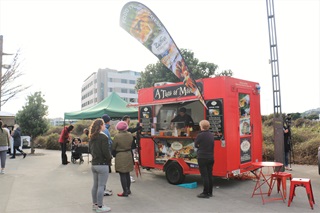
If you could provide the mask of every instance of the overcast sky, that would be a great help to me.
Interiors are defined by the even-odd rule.
[[[49,107],[49,118],[63,117],[64,112],[76,111],[81,109],[81,87],[85,79],[100,68],[107,68],[119,70],[127,70],[143,71],[148,64],[156,63],[158,59],[140,43],[119,26],[120,12],[124,4],[130,1],[113,0],[0,0],[0,33],[4,38],[3,50],[7,53],[14,53],[20,48],[22,63],[21,69],[24,74],[16,83],[32,86],[2,107],[2,111],[17,113],[25,104],[27,96],[41,90],[45,97],[46,103]],[[214,63],[219,66],[219,72],[226,69],[230,69],[235,73],[233,77],[258,82],[261,86],[261,112],[265,115],[273,113],[273,107],[271,66],[269,62],[270,54],[266,4],[266,0],[145,0],[140,0],[155,13],[167,29],[179,48],[190,49],[200,61]],[[319,42],[320,0],[274,0],[276,28],[277,34],[282,103],[282,113],[301,112],[320,107]],[[13,57],[3,56],[3,63],[10,63]]]

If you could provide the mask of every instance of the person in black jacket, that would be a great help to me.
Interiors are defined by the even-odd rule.
[[[293,170],[291,169],[293,168],[289,167],[289,155],[291,150],[290,139],[290,129],[288,127],[284,126],[283,125],[284,137],[284,143],[285,159],[285,169],[291,171]]]
[[[103,119],[97,119],[93,121],[90,127],[89,136],[90,140],[89,141],[90,153],[92,156],[92,164],[91,168],[93,176],[93,185],[91,191],[93,204],[92,208],[98,212],[106,212],[111,210],[111,208],[103,205],[104,189],[108,179],[109,173],[109,165],[111,165],[111,160],[112,158],[108,142],[108,137],[102,132],[106,129]]]
[[[178,123],[177,127],[180,128],[188,127],[192,127],[194,126],[194,122],[191,116],[186,113],[186,109],[185,107],[181,107],[179,110],[179,114],[172,119],[171,122],[178,122]]]
[[[15,124],[14,126],[13,133],[12,131],[11,135],[13,138],[14,142],[13,153],[12,157],[9,158],[14,159],[16,154],[16,151],[19,151],[23,156],[23,158],[25,158],[27,154],[18,148],[21,146],[21,129],[18,124]]]
[[[197,156],[199,168],[202,180],[203,180],[203,192],[200,194],[196,196],[199,198],[207,198],[212,197],[213,182],[212,179],[212,173],[214,162],[214,136],[209,130],[210,125],[209,121],[205,120],[203,120],[199,123],[201,131],[197,136],[195,140],[195,146],[197,149]]]

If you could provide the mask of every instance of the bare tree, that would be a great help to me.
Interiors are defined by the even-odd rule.
[[[15,85],[16,79],[17,79],[23,75],[23,74],[19,68],[21,64],[19,59],[20,55],[20,50],[18,50],[15,54],[13,59],[10,65],[6,66],[8,67],[3,66],[6,70],[2,76],[1,79],[1,100],[0,104],[1,106],[5,105],[8,101],[14,97],[19,93],[27,89],[31,86],[25,86],[21,84]]]

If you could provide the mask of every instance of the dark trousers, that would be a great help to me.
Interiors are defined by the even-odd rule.
[[[204,194],[212,194],[213,183],[212,178],[212,173],[214,162],[214,160],[212,159],[199,158],[198,161],[199,169],[203,183],[204,188],[203,191]]]
[[[18,146],[14,146],[13,153],[12,157],[15,157],[16,153],[16,151],[18,151],[22,154],[24,154],[24,152],[18,148],[20,147]]]
[[[123,189],[123,193],[125,194],[129,194],[130,192],[131,181],[130,179],[130,175],[129,171],[128,173],[121,173],[119,172],[120,177],[121,185]]]
[[[67,158],[66,151],[67,149],[66,142],[62,142],[61,144],[60,142],[61,148],[61,154],[62,164],[67,164],[68,163]]]

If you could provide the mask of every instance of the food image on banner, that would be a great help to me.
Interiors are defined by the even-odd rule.
[[[249,94],[247,94],[239,93],[239,98],[238,96],[239,104],[239,118],[240,132],[240,136],[246,135],[250,135],[251,133],[251,128],[250,105],[250,98]]]
[[[240,161],[241,163],[250,162],[251,160],[251,143],[250,138],[241,138],[240,141],[240,159],[241,157]]]
[[[193,141],[188,139],[186,140],[175,141],[175,139],[156,139],[155,142],[155,163],[158,164],[165,164],[169,159],[174,158],[180,158],[184,160],[190,167],[194,168],[198,168],[197,155],[194,145]]]
[[[152,52],[156,57],[186,85],[206,108],[201,92],[198,87],[194,79],[192,78],[191,73],[180,52],[180,51],[160,20],[157,17],[149,8],[142,4],[138,2],[129,2],[124,5],[121,11],[120,18],[120,26]]]

